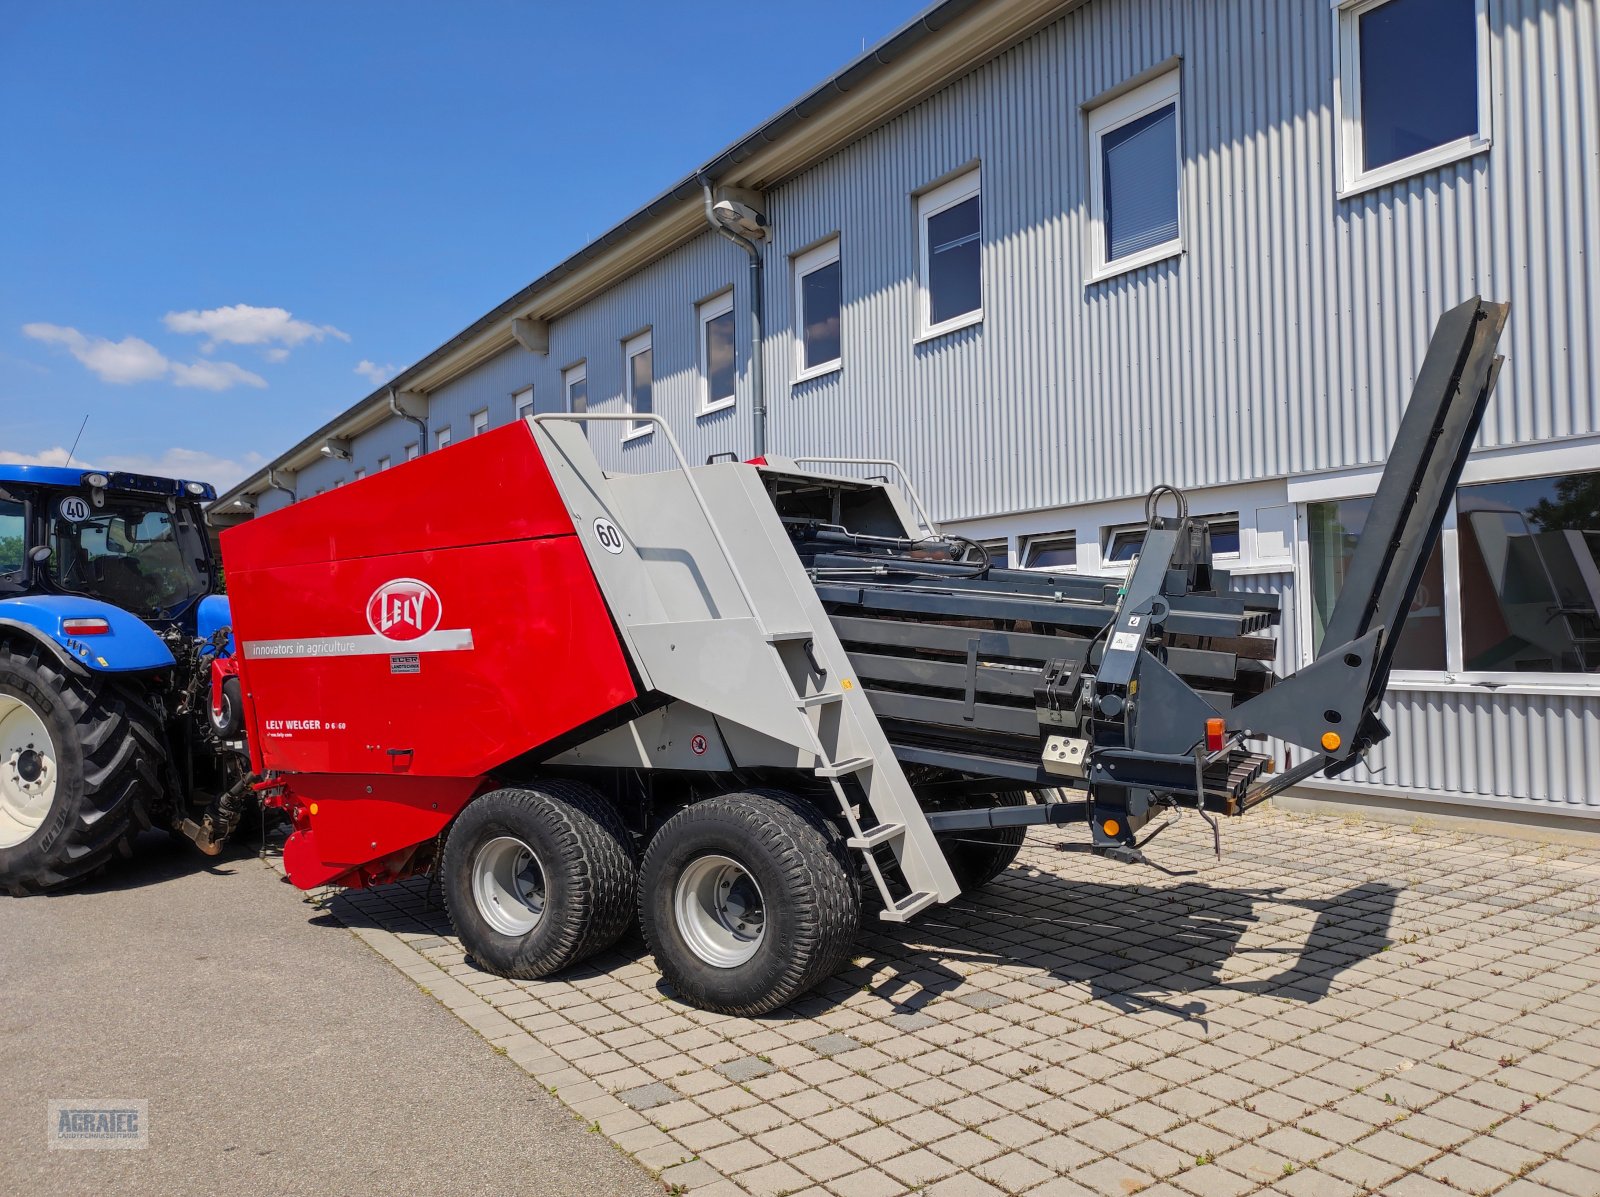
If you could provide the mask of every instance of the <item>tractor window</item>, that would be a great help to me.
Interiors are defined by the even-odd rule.
[[[60,589],[95,597],[145,617],[170,614],[210,590],[204,539],[187,508],[175,512],[114,500],[77,523],[58,515],[50,522],[51,574]]]
[[[18,573],[23,568],[25,539],[24,509],[22,503],[11,500],[0,500],[0,575]]]

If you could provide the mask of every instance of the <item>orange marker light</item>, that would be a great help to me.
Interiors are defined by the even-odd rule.
[[[1321,743],[1324,748],[1330,752],[1339,749],[1342,743],[1342,739],[1338,733],[1330,730],[1324,733],[1321,738]]]
[[[1102,829],[1107,836],[1115,836],[1119,834],[1120,830],[1120,825],[1116,819],[1108,819],[1103,822]]]
[[[309,813],[315,816],[318,812],[318,804],[314,802],[309,805]]]
[[[1220,718],[1211,718],[1206,720],[1206,747],[1209,752],[1216,752],[1223,749],[1225,725],[1224,720]]]

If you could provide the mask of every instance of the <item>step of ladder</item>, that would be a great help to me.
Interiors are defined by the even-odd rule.
[[[936,902],[936,895],[926,891],[919,891],[910,894],[891,905],[884,908],[879,917],[884,921],[899,923],[905,922],[921,911]]]
[[[813,630],[809,628],[804,629],[782,630],[769,630],[762,633],[766,642],[775,644],[780,642],[808,640],[813,638],[815,634]]]
[[[852,849],[871,850],[899,838],[905,834],[905,825],[897,823],[885,823],[865,831],[859,836],[850,837],[847,841],[847,846]]]
[[[826,692],[797,697],[796,707],[803,709],[819,707],[828,704],[842,701],[843,697],[842,692]]]
[[[873,758],[865,756],[859,756],[828,764],[818,765],[814,771],[816,776],[824,778],[839,778],[860,772],[874,764]]]

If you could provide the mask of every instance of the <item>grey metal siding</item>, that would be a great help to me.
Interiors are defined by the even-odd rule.
[[[1477,291],[1514,302],[1506,367],[1481,443],[1491,446],[1600,432],[1600,390],[1592,378],[1591,344],[1600,343],[1595,254],[1600,244],[1600,122],[1579,117],[1599,110],[1600,40],[1594,5],[1525,0],[1492,3],[1493,149],[1461,163],[1343,201],[1336,199],[1333,16],[1325,0],[1165,3],[1158,0],[1096,0],[771,194],[769,375],[773,398],[772,446],[781,453],[838,451],[840,445],[900,455],[924,482],[938,517],[956,519],[1135,494],[1162,480],[1195,487],[1371,463],[1384,457],[1428,333],[1440,310]],[[1087,128],[1080,104],[1173,57],[1182,57],[1183,257],[1085,286]],[[981,161],[984,191],[985,323],[920,346],[912,343],[916,260],[911,193],[968,161]],[[846,299],[843,371],[791,389],[793,318],[787,256],[838,230]]]

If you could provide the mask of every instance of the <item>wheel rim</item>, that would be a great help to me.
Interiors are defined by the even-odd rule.
[[[34,709],[20,698],[0,694],[0,848],[13,847],[30,838],[43,823],[54,802],[58,776],[54,745],[42,720]]]
[[[230,726],[232,718],[232,700],[224,688],[220,700],[220,711],[213,711],[211,718],[214,727],[218,730],[225,730]]]
[[[752,959],[760,948],[765,938],[764,900],[755,879],[738,861],[723,855],[706,855],[691,862],[681,876],[676,887],[674,909],[678,930],[694,954],[713,967],[734,968]]]
[[[478,911],[493,929],[507,936],[519,937],[530,933],[543,919],[546,902],[545,875],[537,856],[528,844],[516,837],[502,836],[488,841],[476,854],[472,867],[472,888]]]

